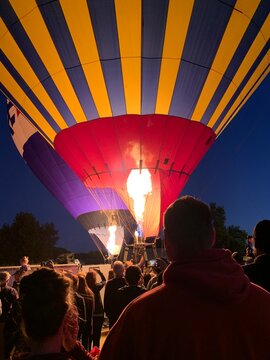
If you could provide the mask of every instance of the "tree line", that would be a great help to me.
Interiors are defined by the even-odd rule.
[[[29,256],[31,264],[38,264],[42,261],[50,259],[53,259],[62,253],[67,252],[67,250],[56,246],[56,244],[59,238],[58,233],[53,223],[40,224],[36,218],[30,213],[21,212],[16,215],[11,225],[5,224],[0,229],[0,266],[19,265],[19,259],[25,255]]]
[[[61,254],[69,252],[65,248],[57,247],[57,242],[59,238],[58,232],[53,223],[40,224],[38,220],[30,213],[21,212],[16,215],[11,225],[5,224],[0,229],[0,266],[19,265],[19,259],[25,255],[29,256],[31,264],[38,264],[42,261],[56,258]],[[226,226],[226,216],[224,207],[216,205],[215,202],[210,204],[216,230],[216,242],[215,247],[222,247],[230,249],[232,252],[236,251],[243,255],[245,254],[246,239],[248,234],[238,226]],[[99,251],[89,252],[90,253],[75,254],[75,257],[80,259],[81,263],[100,263],[104,261]]]
[[[231,250],[231,252],[239,252],[243,257],[245,254],[246,242],[248,234],[247,232],[239,227],[234,225],[228,226],[225,225],[226,221],[226,216],[224,208],[225,207],[219,206],[215,203],[210,203],[210,206],[213,218],[216,231],[216,242],[215,247],[220,248],[225,248]]]

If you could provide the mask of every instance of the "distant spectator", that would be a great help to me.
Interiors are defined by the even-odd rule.
[[[128,284],[123,287],[117,290],[116,301],[117,299],[115,306],[116,307],[116,311],[117,319],[126,306],[133,300],[147,291],[146,290],[145,288],[139,285],[142,279],[142,273],[140,267],[136,265],[131,265],[126,269],[125,278],[127,283]]]
[[[262,220],[255,226],[253,234],[255,259],[254,262],[243,267],[245,273],[250,279],[254,283],[261,286],[270,292],[270,220]]]
[[[2,306],[2,313],[0,317],[0,327],[2,334],[0,334],[4,340],[4,355],[7,359],[14,344],[14,340],[11,334],[11,330],[13,333],[13,326],[12,309],[17,300],[19,296],[17,290],[16,290],[8,285],[9,280],[11,276],[9,272],[5,271],[0,271],[0,299]]]
[[[20,260],[20,270],[26,272],[30,270],[31,270],[31,268],[29,264],[29,257],[27,256],[23,256]]]
[[[163,273],[164,271],[167,267],[169,263],[166,258],[157,258],[153,267],[152,268],[156,275],[150,279],[147,286],[147,290],[149,290],[153,288],[162,284],[163,278]]]
[[[92,338],[93,346],[100,347],[100,340],[102,327],[104,320],[104,310],[102,302],[100,293],[101,289],[105,286],[106,282],[106,279],[102,272],[101,272],[99,268],[95,268],[93,269],[89,269],[89,270],[86,275],[86,281],[89,288],[93,291],[95,300],[95,305],[93,317],[93,334]],[[99,283],[97,280],[97,273],[100,277],[101,281]]]
[[[22,277],[25,272],[20,269],[18,269],[18,271],[17,269],[13,275],[14,279],[12,286],[13,288],[17,290],[18,294],[19,292],[19,288],[20,282]]]
[[[116,294],[117,290],[125,285],[126,285],[126,281],[124,277],[124,270],[125,272],[124,264],[120,261],[115,261],[113,265],[113,268],[114,278],[108,281],[105,288],[104,299],[104,309],[107,316],[109,320],[109,328],[111,328],[114,324],[118,318],[118,314],[116,312],[117,303]]]
[[[95,304],[94,295],[93,291],[88,287],[84,274],[79,274],[78,277],[78,286],[77,290],[78,294],[82,296],[84,300],[85,305],[86,317],[86,322],[84,326],[84,328],[82,332],[82,343],[85,348],[90,350],[91,349],[91,345],[93,330],[93,316]]]
[[[163,274],[163,284],[147,292],[130,303],[121,314],[118,320],[109,333],[102,348],[99,360],[143,360],[148,359],[161,360],[165,359],[176,360],[201,360],[234,359],[269,360],[270,324],[270,293],[250,282],[244,274],[242,267],[233,260],[230,251],[224,249],[212,248],[215,241],[215,231],[210,209],[206,204],[190,196],[184,196],[177,200],[166,210],[164,218],[166,251],[171,262]]]

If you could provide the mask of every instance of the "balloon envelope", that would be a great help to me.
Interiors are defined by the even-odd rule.
[[[112,188],[132,211],[126,183],[131,170],[150,169],[153,192],[147,196],[145,215],[145,232],[149,235],[155,235],[160,225],[160,218],[167,205],[178,195],[197,164],[212,143],[215,137],[221,133],[267,75],[269,71],[269,35],[270,29],[269,2],[261,0],[243,1],[229,0],[225,1],[133,0],[84,0],[70,1],[28,0],[2,0],[0,11],[1,62],[0,67],[1,89],[55,148],[93,194],[97,188]]]

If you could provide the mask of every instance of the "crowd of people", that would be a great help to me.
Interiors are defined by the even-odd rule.
[[[216,235],[210,209],[205,203],[190,196],[185,196],[175,201],[166,211],[164,217],[165,244],[168,260],[163,258],[156,259],[154,265],[141,262],[137,265],[115,261],[107,279],[98,267],[89,269],[87,273],[56,272],[54,268],[44,267],[32,272],[25,256],[13,283],[13,287],[8,285],[10,274],[6,272],[0,272],[0,330],[4,337],[5,359],[60,359],[78,360],[83,359],[117,360],[170,359],[174,360],[223,359],[265,360],[270,358],[269,342],[270,338],[270,220],[263,220],[255,226],[253,236],[249,240],[247,246],[251,247],[254,258],[252,262],[243,266],[238,263],[236,256],[226,249],[218,249],[214,247]],[[108,319],[110,331],[99,354],[101,333],[105,315]],[[104,303],[99,292],[105,286]]]

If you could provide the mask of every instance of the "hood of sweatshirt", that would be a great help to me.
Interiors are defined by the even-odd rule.
[[[176,286],[182,288],[185,292],[189,292],[191,295],[200,297],[200,300],[204,298],[215,303],[239,303],[245,300],[250,290],[250,282],[248,278],[244,273],[242,267],[233,260],[229,250],[213,248],[202,252],[188,258],[183,258],[171,263],[165,271],[163,276],[165,285],[169,285],[172,283]]]

